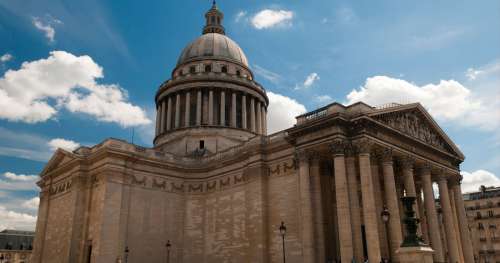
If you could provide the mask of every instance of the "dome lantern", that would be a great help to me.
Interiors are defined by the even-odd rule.
[[[225,30],[223,26],[222,25],[222,21],[224,17],[223,13],[217,8],[216,1],[213,1],[213,4],[211,8],[205,15],[206,20],[206,24],[203,30],[203,34],[212,33],[214,33],[225,34]]]

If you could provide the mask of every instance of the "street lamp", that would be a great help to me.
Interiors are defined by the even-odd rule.
[[[390,258],[391,250],[391,244],[388,229],[388,224],[390,217],[390,213],[387,207],[384,204],[383,209],[380,215],[385,225],[385,229],[386,235],[387,243],[389,250],[389,255],[388,255]]]
[[[283,220],[279,228],[280,235],[282,236],[282,243],[283,259],[283,263],[287,262],[286,261],[285,256],[285,242],[286,226],[284,224]]]
[[[170,261],[169,256],[170,258],[170,251],[171,245],[170,240],[168,240],[165,246],[166,246],[167,254],[167,263],[171,262]]]
[[[126,246],[124,251],[125,253],[125,263],[129,263],[128,262],[129,249],[128,246]]]

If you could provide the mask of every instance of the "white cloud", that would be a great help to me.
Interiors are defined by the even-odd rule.
[[[246,11],[240,11],[236,14],[235,18],[235,22],[239,23],[237,22],[239,22],[246,17],[247,13]]]
[[[467,88],[460,83],[454,80],[442,80],[437,84],[428,84],[421,86],[411,83],[401,79],[397,79],[385,76],[376,76],[367,79],[364,85],[357,90],[352,90],[347,96],[347,103],[351,104],[358,101],[362,101],[374,106],[392,102],[408,103],[411,102],[419,102],[428,109],[432,116],[440,120],[447,121],[453,121],[457,123],[492,131],[500,127],[499,116],[500,118],[500,101],[492,99],[491,103],[486,103],[485,97],[480,97],[473,93]],[[499,94],[483,94],[483,96],[498,98]]]
[[[408,40],[407,46],[414,48],[428,50],[435,50],[443,47],[456,40],[462,36],[468,31],[462,28],[455,28],[453,29],[438,29],[432,32],[426,32],[426,34],[420,35],[415,35],[411,36]]]
[[[468,68],[465,75],[470,80],[476,80],[477,78],[487,76],[493,74],[500,74],[500,60],[498,60],[493,62],[479,68],[478,69],[474,68]]]
[[[331,96],[327,95],[319,95],[315,97],[315,101],[319,103],[328,103],[334,100],[333,99]]]
[[[481,185],[483,185],[487,187],[491,186],[500,187],[500,179],[490,172],[485,170],[478,170],[470,173],[465,171],[460,172],[463,177],[462,186],[462,193],[478,191]]]
[[[269,99],[268,116],[268,132],[269,134],[289,128],[293,126],[296,122],[295,117],[302,114],[306,112],[305,106],[299,103],[295,100],[285,96],[268,91],[267,95]]]
[[[313,85],[316,81],[320,79],[319,75],[317,73],[313,72],[314,73],[309,74],[303,84],[303,86],[307,88]]]
[[[35,175],[30,175],[18,174],[20,175],[10,172],[5,172],[4,175],[4,177],[13,181],[33,181],[37,179],[39,177]]]
[[[36,216],[31,215],[26,213],[22,213],[9,210],[5,206],[0,206],[0,230],[5,229],[31,230],[35,229],[36,220]]]
[[[5,55],[0,56],[0,62],[4,63],[9,61],[14,57],[11,54],[7,53],[3,54]]]
[[[354,11],[350,8],[346,7],[344,7],[336,10],[335,16],[337,23],[344,24],[351,24],[355,22],[358,18]]]
[[[55,19],[49,15],[46,15],[44,19],[37,17],[33,17],[32,20],[33,25],[39,30],[43,32],[44,32],[45,36],[49,41],[50,42],[54,42],[55,40],[55,36],[56,32],[54,26],[56,24],[61,24],[63,23],[59,20]]]
[[[255,64],[253,67],[253,71],[258,75],[266,79],[275,84],[279,83],[282,79],[282,76],[278,74],[260,66]]]
[[[54,151],[60,148],[71,152],[72,151],[79,147],[81,145],[78,143],[73,141],[60,138],[56,138],[49,141],[48,144],[50,147],[50,149]]]
[[[19,175],[9,172],[7,172],[3,174],[3,176],[7,180],[4,180],[0,178],[0,190],[14,191],[21,190],[37,190],[39,189],[37,185],[36,184],[37,179],[38,181],[38,176],[32,175]]]
[[[32,210],[36,210],[38,209],[40,200],[39,197],[35,197],[33,198],[32,198],[23,202],[21,207]]]
[[[77,56],[64,51],[51,51],[49,58],[28,62],[24,62],[19,70],[8,70],[0,80],[0,109],[0,119],[6,119],[10,121],[20,121],[30,123],[42,122],[54,117],[60,108],[64,107],[70,111],[84,113],[95,117],[100,121],[117,123],[124,127],[146,124],[150,122],[142,109],[128,102],[127,92],[114,84],[108,85],[96,83],[96,79],[103,78],[103,69],[88,56]],[[57,101],[55,106],[53,101]]]
[[[317,73],[313,72],[314,73],[309,74],[306,78],[302,84],[296,84],[295,89],[296,90],[297,90],[301,89],[306,88],[306,89],[311,87],[314,83],[320,79],[319,75]]]
[[[278,10],[264,9],[253,16],[250,21],[253,26],[257,29],[264,29],[271,28],[276,26],[291,25],[291,22],[295,14],[291,11],[283,10]]]

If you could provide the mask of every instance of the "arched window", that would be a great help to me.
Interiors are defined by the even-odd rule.
[[[212,69],[211,65],[205,65],[205,72],[211,72],[212,70]]]
[[[191,66],[189,70],[189,72],[193,74],[194,73],[196,73],[196,69],[195,66]]]
[[[221,71],[221,72],[226,73],[227,73],[227,66],[222,66]]]

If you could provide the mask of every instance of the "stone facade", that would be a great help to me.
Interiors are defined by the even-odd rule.
[[[383,257],[390,257],[393,262],[398,262],[397,253],[403,234],[400,199],[404,192],[416,195],[416,189],[423,189],[417,209],[427,218],[424,233],[434,233],[428,241],[435,251],[434,262],[468,262],[468,230],[454,223],[464,221],[456,188],[460,180],[459,165],[465,157],[420,104],[392,105],[377,108],[361,103],[345,106],[335,103],[298,117],[296,126],[267,136],[267,112],[268,100],[264,89],[256,82],[240,49],[223,35],[222,14],[214,5],[206,15],[207,21],[203,35],[184,50],[170,80],[161,85],[156,96],[157,124],[154,148],[144,148],[118,139],[108,139],[94,147],[81,147],[72,153],[58,149],[41,174],[39,185],[42,189],[33,256],[35,262],[195,262],[281,262],[283,258],[282,239],[279,232],[280,222],[286,222],[285,253],[287,262],[305,263],[320,262],[362,262],[365,258],[372,262],[380,262]],[[445,225],[444,238],[439,235],[440,226],[431,184],[439,181]],[[392,215],[386,225],[381,219],[380,213],[385,206]],[[446,250],[442,240],[447,240]]]
[[[472,241],[474,249],[474,256],[477,263],[492,262],[500,262],[500,230],[497,228],[500,228],[500,188],[496,187],[483,187],[480,191],[463,194],[468,221],[469,228],[471,229]]]

